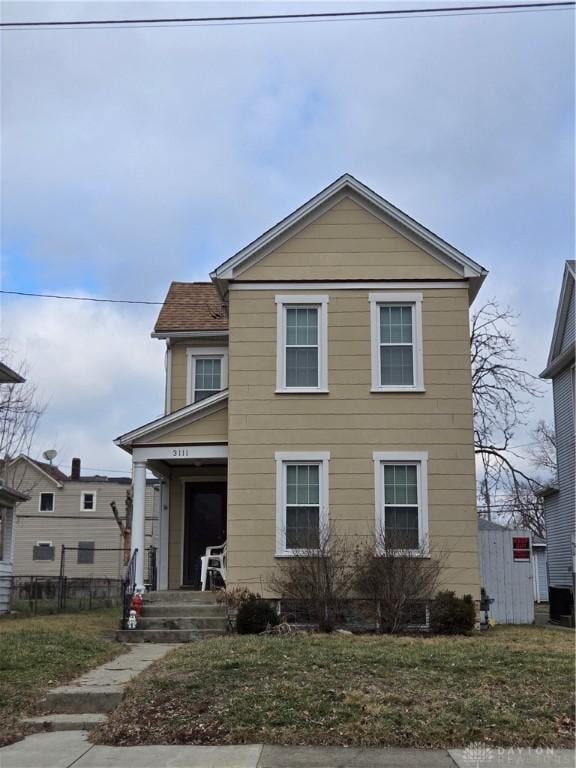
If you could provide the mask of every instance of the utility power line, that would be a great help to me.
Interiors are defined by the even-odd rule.
[[[162,305],[164,302],[157,301],[135,300],[129,300],[105,298],[72,296],[66,295],[44,294],[19,291],[0,290],[0,294],[39,298],[48,298],[53,299],[91,302],[124,304],[147,305]]]
[[[425,17],[436,15],[461,15],[485,13],[504,13],[572,9],[576,4],[572,1],[556,2],[509,3],[454,6],[442,6],[431,8],[405,8],[364,11],[336,11],[246,15],[191,17],[171,17],[116,19],[100,19],[61,21],[40,21],[0,22],[0,29],[9,30],[60,28],[94,28],[142,26],[148,25],[155,26],[249,24],[326,21],[335,20],[354,20],[358,19],[375,20],[389,18]]]

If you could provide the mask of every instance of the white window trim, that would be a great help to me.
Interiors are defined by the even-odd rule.
[[[55,492],[47,492],[43,491],[45,492],[40,492],[38,499],[38,511],[45,513],[51,513],[55,511]],[[41,505],[42,495],[52,495],[52,510],[41,510]]]
[[[53,541],[44,540],[40,540],[36,542],[34,546],[40,547],[41,546],[47,546],[52,547],[54,546]]]
[[[80,512],[95,512],[97,505],[97,491],[88,490],[90,491],[81,491],[81,497]],[[85,509],[85,495],[93,495],[93,507],[90,509]]]
[[[218,347],[189,347],[186,349],[187,359],[187,385],[186,389],[187,405],[194,404],[195,390],[195,364],[197,359],[221,359],[221,391],[225,390],[228,385],[228,348],[224,346]]]
[[[371,392],[424,392],[422,326],[422,308],[423,294],[419,292],[385,292],[385,293],[369,293],[371,328],[371,367],[372,373]],[[413,385],[381,385],[380,349],[380,329],[379,306],[388,304],[411,304],[414,308],[412,315],[413,347],[413,361],[414,381]]]
[[[383,465],[387,463],[396,464],[416,464],[418,472],[418,517],[420,550],[401,550],[398,554],[409,554],[416,557],[421,551],[424,556],[429,556],[428,507],[428,452],[373,452],[375,491],[375,531],[384,530],[384,478]]]
[[[277,374],[276,393],[281,394],[314,393],[328,393],[328,316],[327,307],[329,300],[328,295],[276,295],[275,300],[277,307]],[[285,346],[286,336],[285,309],[286,305],[296,305],[304,307],[314,306],[319,309],[318,317],[319,321],[318,328],[318,387],[286,387],[286,363]]]
[[[276,472],[276,557],[294,557],[301,556],[307,552],[300,550],[286,549],[285,542],[286,518],[285,514],[286,506],[286,469],[287,464],[310,463],[316,463],[320,464],[319,481],[319,525],[320,533],[326,535],[329,518],[329,468],[330,452],[275,452]]]

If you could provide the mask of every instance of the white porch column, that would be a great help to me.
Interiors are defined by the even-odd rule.
[[[131,542],[131,552],[138,548],[138,554],[136,560],[136,570],[135,581],[137,589],[144,589],[144,583],[145,535],[145,503],[146,481],[146,461],[133,461],[133,471],[132,475],[133,483],[133,512]]]
[[[170,481],[162,480],[160,488],[159,532],[159,540],[158,587],[159,590],[168,590],[168,565],[169,551],[168,547],[169,541],[169,509]]]

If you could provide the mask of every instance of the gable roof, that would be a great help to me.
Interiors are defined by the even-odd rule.
[[[570,304],[575,288],[576,262],[568,259],[565,263],[561,289],[551,344],[546,367],[540,375],[541,378],[551,378],[574,360],[574,349],[572,345],[561,352],[561,347],[567,323]]]
[[[226,389],[200,401],[186,406],[135,429],[116,438],[113,442],[118,446],[129,451],[134,441],[154,433],[166,427],[173,426],[175,429],[188,421],[192,421],[207,415],[223,405],[228,400],[228,390]]]
[[[265,256],[272,250],[345,197],[350,197],[401,234],[415,242],[424,250],[447,266],[451,267],[461,278],[469,278],[471,286],[471,297],[475,296],[487,273],[483,267],[452,246],[390,203],[350,174],[344,174],[327,187],[259,237],[224,262],[211,273],[211,277],[218,286],[222,296],[226,293],[228,281],[233,279]]]
[[[18,373],[5,364],[0,361],[0,383],[23,383],[27,380]]]
[[[68,476],[57,467],[46,462],[36,460],[24,454],[21,454],[17,457],[8,463],[11,464],[15,464],[16,462],[23,461],[29,464],[36,470],[53,482],[60,488],[63,486],[63,483],[69,480]]]
[[[164,337],[183,332],[206,331],[210,332],[221,331],[226,332],[228,328],[228,321],[227,308],[213,283],[201,282],[172,282],[154,328],[153,337]]]

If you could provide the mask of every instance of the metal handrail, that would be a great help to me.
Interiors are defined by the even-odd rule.
[[[137,547],[133,552],[127,565],[126,570],[125,577],[123,581],[123,605],[122,628],[127,630],[131,603],[136,587],[136,565],[138,553]]]

